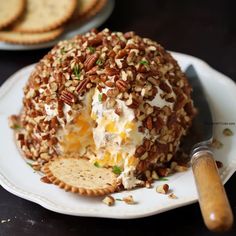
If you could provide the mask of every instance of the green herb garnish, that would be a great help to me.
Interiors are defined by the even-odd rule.
[[[61,54],[62,55],[66,53],[65,49],[63,48],[65,47],[61,48],[60,52]]]
[[[141,60],[139,63],[143,65],[148,65],[149,64],[148,61],[144,60]]]
[[[17,124],[14,124],[12,128],[16,130],[21,129],[21,126]]]
[[[99,58],[96,62],[96,65],[101,66],[103,65],[103,61],[100,59]]]
[[[101,104],[102,101],[102,94],[98,94],[98,99]]]
[[[88,47],[88,48],[91,53],[94,53],[95,52],[95,48],[91,46]]]
[[[122,171],[120,167],[116,166],[114,166],[113,169],[113,173],[117,174],[117,175],[121,174]]]
[[[161,177],[157,180],[162,181],[168,181],[168,179],[163,177]]]
[[[77,64],[73,69],[74,75],[76,76],[79,81],[80,79],[80,68]]]
[[[95,162],[94,165],[95,166],[99,168],[100,166],[98,162]]]

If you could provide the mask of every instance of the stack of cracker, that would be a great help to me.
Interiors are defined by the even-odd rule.
[[[26,45],[44,43],[55,39],[62,34],[67,27],[84,21],[98,13],[106,4],[107,0],[8,0],[6,1],[0,0],[0,41],[9,43]]]

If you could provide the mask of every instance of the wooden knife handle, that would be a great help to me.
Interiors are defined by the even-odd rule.
[[[225,231],[231,228],[233,221],[233,216],[231,208],[218,172],[218,171],[212,152],[203,150],[198,152],[193,155],[192,160],[192,166],[194,175],[199,197],[199,202],[204,221],[209,230],[216,231]]]

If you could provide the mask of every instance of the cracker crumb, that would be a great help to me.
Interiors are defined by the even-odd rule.
[[[135,202],[132,195],[130,195],[126,197],[122,197],[124,198],[122,199],[125,203],[130,205],[135,204]]]
[[[172,193],[167,196],[172,199],[177,199],[178,197],[173,193]]]

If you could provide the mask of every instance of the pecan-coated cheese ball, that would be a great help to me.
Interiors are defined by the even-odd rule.
[[[106,29],[100,32],[93,31],[83,35],[79,35],[70,40],[62,41],[55,46],[36,66],[24,90],[23,108],[19,117],[21,129],[17,133],[18,144],[26,157],[35,160],[41,166],[59,155],[76,153],[82,157],[86,157],[97,166],[109,167],[113,168],[124,187],[128,189],[134,187],[142,182],[139,177],[146,173],[146,177],[149,178],[154,168],[159,168],[168,165],[178,149],[182,136],[186,134],[195,112],[191,98],[191,88],[184,74],[175,60],[164,48],[154,41],[139,36],[132,32],[125,33],[113,32]]]

